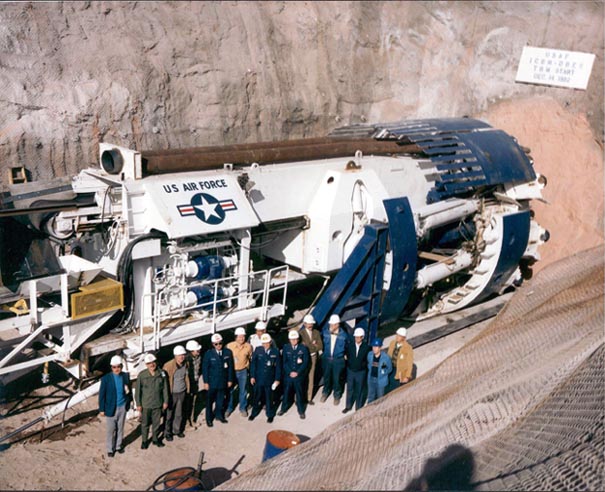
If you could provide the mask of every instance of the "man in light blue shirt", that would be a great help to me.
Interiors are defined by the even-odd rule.
[[[100,415],[106,417],[106,442],[107,456],[111,458],[117,453],[123,453],[124,451],[122,444],[125,418],[130,405],[131,395],[129,373],[122,372],[123,362],[120,356],[113,356],[110,362],[111,368],[111,372],[102,377],[99,395],[99,407]]]

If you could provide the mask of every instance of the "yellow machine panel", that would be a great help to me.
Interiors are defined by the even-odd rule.
[[[119,282],[106,278],[81,287],[79,292],[71,295],[71,315],[72,319],[77,319],[118,309],[124,309],[123,285]]]

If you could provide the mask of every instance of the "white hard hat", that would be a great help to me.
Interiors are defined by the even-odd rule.
[[[328,324],[338,324],[340,323],[340,319],[339,315],[335,314],[334,314],[330,316]]]
[[[110,361],[110,365],[113,366],[123,365],[123,361],[121,357],[117,355],[113,355]]]
[[[365,336],[365,332],[363,328],[356,328],[354,331],[354,337],[363,337]]]
[[[218,333],[216,333],[211,336],[211,342],[214,343],[221,342],[223,339],[221,335]]]
[[[407,329],[403,327],[400,327],[396,332],[396,334],[402,336],[402,337],[406,337],[407,331]]]
[[[264,334],[262,334],[260,338],[261,343],[271,343],[272,339],[270,334],[266,333]]]
[[[245,336],[246,334],[246,332],[244,328],[243,327],[239,327],[235,329],[235,334],[236,336],[243,335]]]
[[[255,326],[255,329],[258,330],[266,330],[267,326],[266,322],[260,321],[258,321]]]
[[[186,345],[186,349],[189,351],[197,351],[201,350],[202,347],[201,346],[198,342],[194,340],[189,340]]]
[[[186,351],[184,347],[180,345],[178,345],[174,347],[173,351],[173,355],[177,356],[178,355],[186,355]]]
[[[298,339],[300,336],[298,332],[299,331],[294,330],[290,330],[288,334],[288,339]]]
[[[145,355],[144,360],[145,364],[151,363],[156,361],[157,360],[155,356],[152,354],[149,353]]]
[[[316,322],[314,318],[311,314],[306,314],[303,319],[303,323],[308,324],[315,324]]]

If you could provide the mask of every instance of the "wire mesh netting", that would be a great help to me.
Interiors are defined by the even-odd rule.
[[[548,267],[521,288],[485,331],[426,375],[332,425],[320,435],[223,484],[218,488],[234,490],[402,489],[553,490],[603,490],[604,465],[604,385],[603,246],[573,256]]]

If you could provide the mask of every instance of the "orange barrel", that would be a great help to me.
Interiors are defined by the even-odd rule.
[[[300,440],[297,435],[291,432],[282,430],[272,430],[267,434],[265,447],[262,460],[263,462],[273,457],[290,448],[300,444]]]

